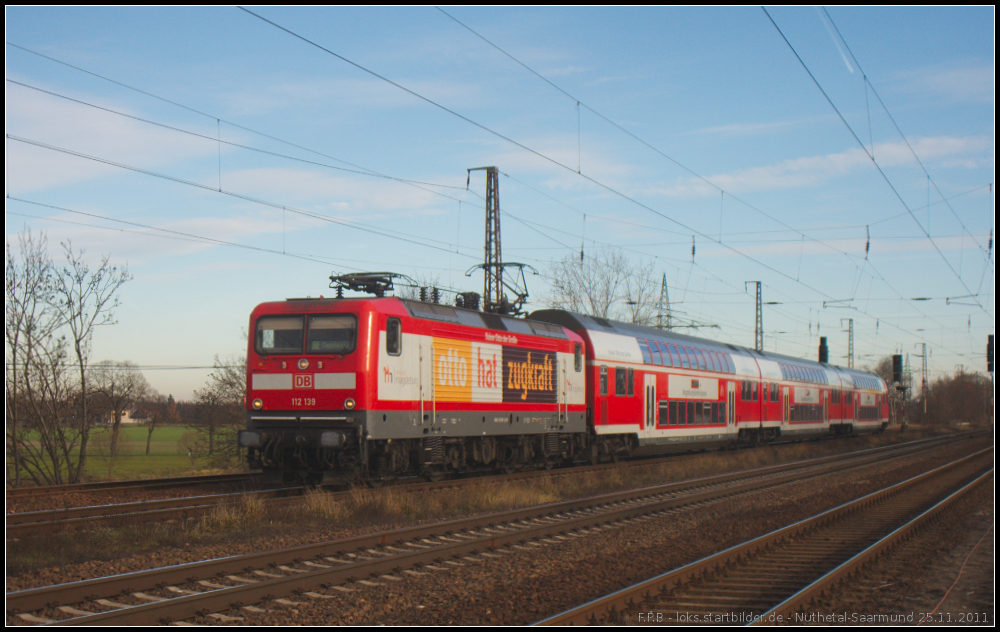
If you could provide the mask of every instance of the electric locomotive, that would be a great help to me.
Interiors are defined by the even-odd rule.
[[[434,477],[445,472],[483,468],[547,467],[572,460],[585,448],[587,433],[584,399],[583,342],[578,336],[556,325],[425,302],[386,298],[336,299],[291,299],[259,305],[251,314],[247,370],[248,423],[239,438],[252,468],[261,468],[273,479],[299,478],[312,482],[380,481],[411,473]]]

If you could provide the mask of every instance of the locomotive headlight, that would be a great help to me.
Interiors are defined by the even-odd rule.
[[[299,360],[297,365],[300,370],[306,370],[309,366],[309,360],[305,358],[303,358]]]
[[[354,409],[355,407],[355,402],[353,399],[349,398],[345,400],[344,405],[345,409],[350,410]]]
[[[259,410],[262,408],[263,404],[262,400],[259,398],[252,400],[252,406],[254,410]]]

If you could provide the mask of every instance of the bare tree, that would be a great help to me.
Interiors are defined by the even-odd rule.
[[[119,304],[116,294],[122,285],[132,278],[126,267],[111,266],[107,255],[102,257],[99,268],[92,271],[84,259],[84,251],[74,252],[70,242],[62,243],[65,259],[63,266],[53,276],[53,288],[50,305],[60,313],[64,325],[68,330],[70,343],[76,358],[79,380],[78,414],[77,418],[80,440],[80,451],[75,473],[70,476],[75,483],[81,479],[87,456],[86,452],[92,421],[88,407],[90,396],[87,371],[91,350],[91,343],[94,327],[115,324],[113,313]]]
[[[429,293],[432,287],[440,287],[440,275],[435,275],[433,278],[427,275],[417,274],[414,279],[414,285],[404,284],[404,280],[400,280],[395,283],[395,290],[394,295],[402,299],[415,300],[419,300],[420,296],[420,288],[426,288]]]
[[[205,387],[195,392],[198,414],[200,442],[210,457],[224,459],[231,457],[238,457],[240,453],[237,440],[237,434],[245,425],[244,399],[246,391],[246,356],[230,358],[224,363],[216,356],[213,370]]]
[[[608,248],[598,251],[582,261],[571,255],[551,265],[547,275],[553,290],[547,301],[549,306],[594,316],[652,326],[655,321],[657,293],[657,285],[652,262],[633,263],[620,250]]]
[[[106,405],[112,417],[112,429],[109,456],[112,461],[116,457],[121,420],[124,413],[149,394],[151,387],[133,362],[126,361],[117,363],[106,360],[92,366],[93,382],[93,391]]]
[[[127,271],[109,266],[106,256],[99,269],[92,273],[82,259],[82,253],[74,253],[69,245],[63,244],[67,262],[58,269],[49,258],[44,233],[37,237],[26,231],[18,236],[19,252],[15,254],[7,241],[5,269],[5,344],[6,440],[13,483],[20,484],[25,473],[40,485],[80,481],[84,466],[91,419],[87,373],[91,336],[95,325],[111,323],[116,291],[129,277]],[[75,367],[69,363],[71,349],[76,357]],[[74,367],[78,377],[72,377]]]
[[[28,230],[18,236],[20,258],[12,254],[10,242],[6,242],[5,279],[5,350],[6,446],[10,455],[8,479],[16,486],[20,485],[22,470],[21,448],[20,444],[24,423],[21,405],[25,397],[25,376],[43,353],[39,345],[50,338],[58,323],[47,301],[51,288],[52,265],[47,253],[47,246],[44,234],[36,238]]]
[[[145,398],[138,405],[146,419],[147,437],[145,454],[149,457],[151,449],[151,439],[156,428],[161,425],[178,423],[179,419],[176,403],[171,395],[165,397],[150,387]]]

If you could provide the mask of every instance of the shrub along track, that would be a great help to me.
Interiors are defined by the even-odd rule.
[[[89,494],[105,497],[139,492],[141,500],[111,504],[65,505],[34,511],[20,511],[6,515],[6,538],[63,530],[91,528],[107,524],[118,526],[161,520],[187,520],[203,515],[222,503],[235,503],[247,498],[258,500],[271,508],[290,505],[308,489],[303,487],[256,490],[247,488],[261,485],[260,475],[243,474],[129,481],[9,490],[7,495],[22,505],[36,493],[50,499],[63,497],[63,504],[69,499],[86,500]],[[647,468],[667,463],[679,463],[700,458],[701,454],[682,454],[617,463],[567,468],[558,470],[524,472],[493,476],[475,475],[428,483],[416,478],[399,479],[394,486],[409,492],[443,491],[488,482],[510,482],[546,476],[553,478],[597,472]],[[238,492],[154,499],[142,496],[150,491],[167,489],[178,490],[201,485],[239,485],[245,488]],[[898,445],[929,445],[957,438],[945,436],[919,440]],[[348,492],[331,491],[333,501]]]
[[[867,451],[862,455],[841,456],[631,491],[476,518],[405,529],[270,552],[214,560],[7,594],[8,624],[52,620],[79,623],[145,624],[195,617],[198,613],[228,611],[233,603],[253,603],[274,595],[304,594],[316,600],[333,597],[314,592],[324,586],[353,591],[342,584],[356,579],[358,585],[392,582],[469,563],[482,562],[510,551],[580,538],[605,526],[676,510],[680,507],[710,503],[725,498],[825,475],[925,449],[925,444]],[[357,578],[380,577],[378,583]],[[225,621],[231,615],[218,615],[218,620]],[[256,608],[247,606],[244,615]]]

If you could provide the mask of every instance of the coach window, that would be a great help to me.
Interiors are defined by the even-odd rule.
[[[704,370],[708,370],[707,362],[701,349],[694,349],[698,361],[699,369]]]
[[[646,341],[642,339],[636,339],[642,354],[644,363],[648,364],[652,364],[654,363],[652,355],[650,350]]]
[[[695,409],[696,405],[694,401],[687,401],[687,413],[688,425],[695,425]],[[699,421],[700,424],[700,418]]]
[[[386,335],[386,352],[390,355],[400,355],[401,351],[401,320],[390,316],[387,320]]]
[[[690,363],[689,358],[684,347],[678,345],[677,349],[681,362],[681,366],[686,369],[692,368]]]
[[[582,372],[583,368],[583,361],[582,346],[577,342],[574,349],[574,364],[575,372]]]
[[[608,396],[608,370],[607,366],[602,365],[600,368],[600,396]]]
[[[677,401],[671,400],[669,403],[669,425],[673,426],[677,426]]]
[[[751,401],[755,401],[754,402],[758,401],[758,382],[756,381],[752,381],[752,397]]]
[[[627,368],[627,392],[628,396],[634,396],[634,370],[631,368]]]
[[[679,354],[674,344],[669,344],[668,347],[669,353],[671,357],[672,363],[673,368],[681,368],[681,363]]]
[[[654,343],[657,344],[663,361],[663,366],[669,367],[673,367],[673,362],[671,358],[670,353],[665,343]]]
[[[616,392],[616,396],[625,396],[627,393],[627,377],[625,368],[621,367],[617,367],[615,370]]]
[[[649,349],[651,353],[653,359],[653,363],[660,366],[664,365],[663,358],[660,351],[659,347],[656,341],[649,341]]]

